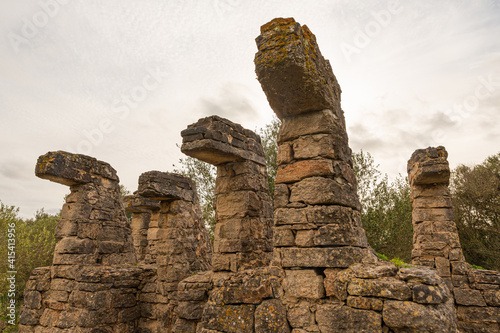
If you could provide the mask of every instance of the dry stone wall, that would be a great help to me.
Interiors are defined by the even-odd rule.
[[[21,310],[19,325],[20,332],[134,332],[137,320],[140,316],[139,294],[146,281],[154,274],[154,270],[134,267],[137,262],[129,224],[125,214],[119,189],[118,178],[114,169],[108,164],[84,155],[77,155],[59,151],[47,153],[38,159],[35,172],[38,177],[70,186],[71,194],[67,196],[56,231],[57,243],[55,249],[52,267],[36,268],[27,284],[25,292],[25,301]]]
[[[401,268],[379,260],[368,244],[361,222],[360,205],[341,103],[341,90],[329,63],[321,54],[314,35],[292,19],[277,18],[261,27],[261,35],[257,38],[256,73],[272,108],[282,122],[278,137],[278,168],[273,204],[268,192],[265,158],[259,136],[237,124],[216,116],[201,119],[182,132],[183,142],[181,150],[188,155],[217,166],[215,193],[216,224],[213,251],[202,218],[194,183],[187,176],[150,170],[140,176],[138,192],[125,198],[125,208],[134,215],[131,224],[127,221],[115,170],[108,164],[87,156],[54,151],[40,157],[36,167],[37,176],[70,186],[71,194],[67,197],[56,232],[57,242],[52,266],[35,269],[27,284],[20,319],[20,332],[34,333],[55,332],[225,333],[257,332],[261,333],[454,332],[499,332],[500,312],[500,276],[498,272],[472,269],[464,260],[452,214],[448,188],[449,170],[446,150],[442,147],[416,151],[407,165],[412,189],[414,237],[413,266]]]
[[[408,174],[411,187],[413,211],[412,220],[414,231],[413,263],[435,268],[440,276],[444,278],[449,286],[453,291],[459,323],[459,328],[464,332],[500,332],[500,272],[472,269],[465,260],[461,247],[458,233],[454,219],[449,189],[450,168],[447,160],[448,154],[444,146],[416,150],[408,162]]]

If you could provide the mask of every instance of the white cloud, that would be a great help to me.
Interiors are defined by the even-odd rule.
[[[480,76],[496,75],[500,57],[500,14],[492,1],[463,2],[449,1],[401,2],[402,9],[349,63],[339,47],[343,41],[352,42],[355,29],[364,29],[377,13],[388,8],[386,2],[346,1],[259,1],[223,0],[171,2],[160,0],[139,1],[126,0],[92,1],[72,0],[58,10],[17,52],[9,42],[8,33],[22,34],[23,25],[42,10],[38,1],[1,0],[0,6],[0,58],[0,201],[20,207],[24,217],[43,207],[53,213],[60,208],[66,187],[35,178],[33,170],[37,157],[51,150],[75,148],[108,118],[115,129],[105,133],[92,148],[92,155],[109,163],[116,168],[123,183],[131,190],[135,190],[140,173],[153,169],[168,171],[181,155],[177,147],[182,129],[212,111],[253,130],[271,119],[271,111],[255,77],[253,59],[256,49],[254,39],[259,33],[259,27],[274,17],[294,16],[297,21],[308,26],[316,35],[323,55],[330,60],[343,91],[343,102],[352,148],[370,151],[381,165],[382,171],[392,174],[405,171],[406,161],[414,150],[433,143],[428,139],[436,129],[445,129],[448,134],[445,144],[450,153],[450,161],[479,162],[486,156],[497,152],[499,127],[498,92],[483,101],[466,121],[459,125],[445,112],[474,92]],[[151,66],[169,74],[124,117],[113,111],[116,104],[140,87]]]

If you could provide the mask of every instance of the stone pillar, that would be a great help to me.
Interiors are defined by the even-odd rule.
[[[314,36],[306,26],[301,26],[292,19],[277,18],[261,27],[261,34],[256,40],[259,51],[255,56],[256,73],[271,106],[282,122],[278,137],[278,165],[274,201],[274,263],[284,269],[285,277],[282,284],[284,293],[282,297],[287,310],[287,319],[294,332],[455,332],[456,320],[453,305],[449,300],[449,292],[441,279],[429,268],[406,268],[399,270],[392,263],[379,261],[369,246],[361,224],[360,203],[356,192],[357,184],[353,170],[343,112],[340,106],[340,88],[328,61],[322,57]]]
[[[272,251],[272,202],[268,193],[267,172],[263,149],[260,143],[260,137],[251,131],[220,117],[212,116],[200,120],[182,132],[183,142],[181,150],[187,155],[217,166],[217,173],[214,202],[216,214],[216,225],[214,237],[214,251],[212,259],[212,266],[214,271],[228,271],[235,272],[251,268],[265,266],[269,264]]]
[[[133,214],[131,224],[133,241],[136,252],[138,262],[141,263],[151,264],[152,263],[150,251],[150,247],[148,243],[148,232],[153,212],[159,211],[160,205],[158,201],[147,199],[136,194],[133,195],[124,196],[123,200],[126,211]]]
[[[277,264],[285,268],[346,268],[352,264],[360,261],[369,253],[365,233],[361,225],[360,205],[357,193],[357,184],[352,166],[351,152],[348,143],[343,112],[340,106],[340,88],[328,62],[322,57],[314,36],[306,26],[301,26],[292,19],[276,19],[261,27],[261,34],[256,40],[259,51],[255,56],[256,73],[271,106],[282,122],[278,137],[278,168],[276,180],[274,208],[274,242]]]
[[[46,153],[38,159],[35,173],[39,178],[46,179],[65,185],[70,186],[71,193],[67,196],[61,212],[61,218],[56,228],[55,234],[57,241],[54,252],[53,265],[100,265],[133,264],[137,262],[133,245],[130,225],[126,217],[121,198],[119,186],[119,180],[115,170],[107,163],[99,161],[89,156],[72,154],[60,151]]]
[[[194,182],[190,178],[176,174],[156,171],[150,171],[140,175],[138,194],[144,197],[160,201],[160,211],[158,219],[158,227],[156,236],[158,253],[157,261],[158,269],[158,278],[162,286],[162,291],[164,295],[176,290],[179,281],[199,271],[205,271],[210,269],[210,261],[211,247],[207,231],[204,225]]]
[[[155,247],[157,251],[156,262],[158,269],[156,280],[156,296],[153,302],[147,300],[152,310],[148,321],[143,321],[139,326],[150,327],[155,327],[155,332],[170,332],[179,317],[175,312],[179,303],[176,297],[179,282],[201,271],[210,270],[211,246],[208,234],[204,225],[194,182],[190,178],[177,174],[155,171],[148,171],[139,177],[138,195],[147,198],[160,201],[160,208],[157,220],[157,227],[148,229],[148,240],[156,243]]]
[[[462,251],[457,229],[454,220],[449,189],[450,168],[447,160],[448,154],[443,146],[435,148],[420,149],[415,151],[408,162],[408,176],[411,188],[411,196],[413,209],[412,218],[414,233],[413,240],[412,263],[436,268],[440,276],[447,278],[451,278],[451,263],[464,262],[464,257]]]
[[[70,186],[71,192],[67,197],[55,233],[57,239],[52,266],[35,270],[25,288],[25,300],[21,309],[19,325],[20,332],[57,332],[61,331],[82,332],[98,331],[103,332],[133,332],[140,314],[139,300],[142,286],[154,274],[153,270],[136,267],[136,259],[129,222],[126,217],[119,188],[119,180],[115,170],[108,164],[87,156],[58,151],[48,153],[38,158],[35,172],[38,177]]]
[[[414,232],[413,240],[412,263],[435,268],[440,276],[444,278],[453,293],[458,317],[458,328],[464,332],[500,332],[500,272],[488,270],[472,269],[464,258],[453,214],[449,188],[450,169],[447,160],[448,154],[443,146],[416,150],[408,162],[408,176],[411,188],[411,194],[413,209],[412,220]]]

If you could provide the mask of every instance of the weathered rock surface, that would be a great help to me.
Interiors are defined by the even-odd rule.
[[[272,107],[282,122],[278,138],[278,169],[273,206],[269,196],[265,159],[259,136],[228,120],[215,116],[201,119],[183,131],[182,152],[218,167],[215,194],[216,223],[213,255],[203,221],[194,184],[188,177],[153,170],[140,176],[138,193],[121,200],[116,171],[108,164],[87,156],[55,151],[40,157],[36,170],[37,176],[71,186],[56,232],[57,242],[53,266],[35,269],[26,286],[20,318],[20,332],[33,333],[58,332],[223,333],[227,332],[292,333],[359,332],[500,332],[500,272],[473,269],[465,262],[453,217],[448,187],[449,173],[446,150],[442,147],[415,151],[408,165],[413,204],[414,247],[413,256],[415,266],[399,268],[391,263],[380,261],[368,244],[362,225],[356,182],[340,99],[340,88],[328,62],[322,56],[311,32],[291,19],[275,19],[262,27],[257,43],[259,50],[255,58],[257,75]],[[130,226],[123,207],[133,215]]]
[[[70,186],[71,192],[67,197],[61,213],[61,218],[56,228],[57,243],[54,252],[53,266],[35,269],[26,287],[25,299],[20,316],[20,332],[53,332],[67,329],[84,332],[94,330],[113,332],[132,332],[140,315],[139,297],[143,284],[155,274],[154,269],[139,268],[133,266],[136,262],[136,256],[133,245],[130,226],[125,214],[119,189],[118,176],[110,165],[87,156],[58,151],[48,153],[39,158],[35,171],[37,176]]]
[[[453,289],[454,300],[458,316],[458,327],[463,332],[500,332],[498,321],[492,320],[499,308],[499,303],[494,301],[494,294],[490,291],[500,289],[500,272],[477,270],[473,270],[465,261],[453,215],[450,193],[448,188],[450,173],[447,158],[448,154],[443,146],[435,148],[419,149],[414,152],[408,162],[408,172],[412,195],[413,212],[412,217],[414,233],[413,263],[434,267],[440,276],[446,279],[449,287]],[[417,302],[438,302],[444,298],[441,288],[419,287],[415,286],[413,290]]]
[[[272,203],[268,193],[267,174],[263,149],[260,143],[260,137],[251,131],[220,117],[212,116],[200,120],[182,132],[183,140],[182,151],[188,155],[217,166],[217,173],[214,204],[216,213],[216,225],[214,237],[214,253],[212,259],[212,264],[214,271],[230,271],[235,272],[247,269],[266,265],[270,262],[272,247]]]
[[[154,216],[153,220],[157,221],[156,217],[160,208],[160,202],[155,200],[150,200],[136,194],[134,195],[125,196],[123,199],[125,210],[133,215],[131,223],[132,235],[134,245],[136,252],[138,262],[141,263],[151,264],[156,262],[156,245],[155,241],[151,239],[148,242],[148,234],[152,217],[153,214]]]
[[[261,27],[261,34],[256,40],[259,51],[255,57],[256,70],[258,78],[268,99],[271,107],[280,118],[305,112],[328,109],[339,110],[340,98],[340,88],[330,66],[329,62],[323,58],[316,42],[316,38],[306,26],[301,26],[292,18],[279,18],[271,21]]]

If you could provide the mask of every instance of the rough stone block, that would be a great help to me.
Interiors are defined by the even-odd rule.
[[[293,331],[294,333],[296,328],[305,328],[314,325],[315,321],[314,317],[314,313],[311,309],[311,304],[307,301],[300,301],[296,304],[287,309],[287,319],[290,324],[294,329]]]
[[[341,91],[330,65],[322,56],[316,42],[316,38],[306,26],[301,26],[291,18],[277,18],[261,27],[261,34],[256,40],[259,51],[255,57],[256,71],[258,78],[267,97],[270,105],[280,119],[291,115],[295,115],[305,112],[330,108],[340,104],[340,95]]]
[[[306,219],[307,222],[320,226],[320,225],[337,224],[347,224],[351,225],[355,227],[361,227],[361,222],[357,220],[356,214],[360,219],[360,215],[355,211],[348,207],[340,206],[323,206],[317,205],[315,206],[310,206],[305,209]]]
[[[469,279],[471,283],[482,284],[500,285],[500,272],[489,270],[484,270],[472,269],[469,275]]]
[[[453,291],[455,297],[455,301],[457,305],[472,306],[488,306],[484,299],[482,293],[478,290],[471,289],[465,288],[455,288]]]
[[[432,222],[441,221],[452,221],[454,218],[452,210],[445,208],[435,208],[431,209],[413,209],[412,215],[412,219],[413,223],[419,223],[425,221],[434,221]]]
[[[254,191],[240,191],[234,193],[218,195],[215,200],[215,206],[218,218],[221,219],[226,219],[235,217],[258,216],[263,207],[263,203]]]
[[[397,276],[401,279],[408,282],[415,283],[422,283],[430,285],[436,285],[443,280],[437,275],[436,271],[428,267],[420,266],[415,266],[413,267],[407,267],[399,269]]]
[[[439,196],[437,197],[419,197],[414,199],[413,202],[413,208],[422,208],[426,209],[435,208],[452,208],[451,197],[446,196]]]
[[[114,181],[118,181],[118,177],[115,170],[107,163],[98,160],[89,156],[78,154],[73,154],[62,151],[49,152],[39,157],[37,163],[35,171],[36,176],[43,179],[47,179],[61,184],[70,186],[72,185],[88,183],[92,181],[93,177],[100,177]]]
[[[124,196],[123,199],[124,207],[126,211],[134,213],[141,213],[148,212],[152,210],[160,210],[160,202],[156,200],[152,200],[136,194],[132,195]]]
[[[295,240],[295,244],[299,247],[314,247],[315,243],[314,242],[315,230],[298,230],[296,233]]]
[[[276,160],[277,165],[279,166],[290,163],[294,158],[294,154],[291,143],[286,142],[279,145],[278,148]]]
[[[355,187],[344,182],[339,182],[333,179],[320,177],[309,177],[291,186],[290,202],[303,202],[310,205],[320,205],[329,204],[346,206],[360,211],[360,206]]]
[[[410,300],[412,296],[410,287],[404,282],[395,278],[387,277],[388,278],[372,279],[363,279],[355,278],[348,284],[347,291],[349,295],[374,297],[379,297],[400,300]]]
[[[204,302],[182,301],[184,302],[180,302],[175,310],[175,311],[179,317],[184,319],[191,320],[198,320],[202,319]]]
[[[334,176],[333,161],[326,159],[315,159],[313,160],[303,160],[299,161],[289,164],[278,167],[275,183],[277,184],[284,183],[293,183],[301,180],[305,178],[316,176]]]
[[[436,286],[431,286],[423,284],[413,285],[412,291],[413,297],[413,301],[418,303],[425,304],[438,304],[446,302],[449,298],[449,291],[441,286],[440,285]]]
[[[347,160],[350,154],[348,153],[349,149],[347,146],[347,137],[342,133],[338,133],[336,134],[319,134],[302,136],[293,141],[293,146],[292,146],[295,159],[309,159],[319,157],[317,156],[339,160]]]
[[[273,232],[274,246],[279,247],[295,246],[295,240],[293,232],[290,227],[286,226],[282,227],[276,227]]]
[[[197,322],[195,321],[178,318],[175,322],[172,328],[172,333],[195,333],[196,331],[196,326]]]
[[[367,297],[355,296],[349,296],[348,295],[346,304],[351,307],[353,308],[369,310],[382,311],[383,307],[383,300],[376,298]]]
[[[159,200],[184,200],[194,202],[196,201],[195,186],[194,182],[188,177],[171,173],[156,171],[150,171],[142,174],[139,178],[138,194],[144,197]]]
[[[232,333],[253,333],[255,305],[229,305],[219,306],[212,303],[207,303],[203,315],[203,321],[206,323],[205,328],[218,331]]]
[[[283,119],[283,121],[278,136],[277,140],[280,145],[285,142],[294,140],[303,136],[319,134],[325,134],[334,135],[338,133],[345,133],[345,130],[342,125],[341,121],[334,111],[327,109],[319,111],[311,112]]]
[[[388,300],[384,302],[383,317],[383,321],[389,328],[396,332],[428,332],[443,333],[456,332],[456,318],[452,302],[435,306],[429,306],[407,301],[396,301]]]
[[[451,265],[451,270],[453,275],[467,275],[470,269],[471,269],[469,264],[465,262],[462,261],[454,262],[452,260]]]
[[[457,316],[459,321],[471,322],[492,323],[500,323],[500,307],[487,307],[465,306],[457,306],[456,313],[457,311]]]
[[[422,185],[442,183],[446,184],[449,182],[450,172],[449,165],[447,160],[448,154],[446,150],[442,145],[436,148],[430,147],[426,149],[419,149],[414,152],[408,162],[408,170],[410,185]]]
[[[274,209],[286,207],[289,201],[289,196],[290,192],[287,185],[285,184],[275,184],[274,197]]]
[[[353,333],[365,332],[382,333],[382,322],[380,314],[372,311],[355,309],[349,307],[329,304],[319,305],[316,315],[316,318],[319,328],[322,333],[336,333],[338,332]]]
[[[438,273],[441,277],[449,277],[451,276],[451,272],[450,263],[448,259],[440,257],[436,257],[435,259],[435,263],[436,269]]]
[[[313,270],[286,270],[286,276],[283,282],[283,287],[287,297],[306,298],[319,299],[325,297],[325,292],[323,282],[323,276],[319,275]]]
[[[272,299],[268,300],[264,300],[260,305],[258,305],[255,311],[255,332],[283,333],[290,333],[290,328],[287,321],[287,317],[286,308],[280,300],[276,299]]]
[[[386,277],[391,277],[395,276],[398,271],[397,267],[391,263],[379,263],[375,264],[356,264],[349,267],[349,269],[353,274],[356,278],[367,279],[374,279]]]
[[[320,227],[315,233],[314,238],[314,245],[319,246],[348,246],[346,245],[361,247],[367,247],[368,244],[365,232],[363,228],[353,227],[348,224],[331,224],[324,226]]]
[[[307,224],[308,220],[306,216],[306,209],[286,208],[279,208],[275,210],[274,217],[274,221],[276,226],[282,225],[303,224]]]
[[[490,306],[500,307],[500,290],[486,290],[483,292],[483,296],[487,304]]]
[[[265,166],[265,161],[263,149],[260,143],[260,137],[251,131],[243,128],[243,127],[228,120],[217,116],[212,116],[201,119],[196,123],[188,126],[186,130],[182,131],[183,141],[181,151],[187,155],[214,165],[237,161],[249,160]],[[193,137],[192,132],[198,132]]]

